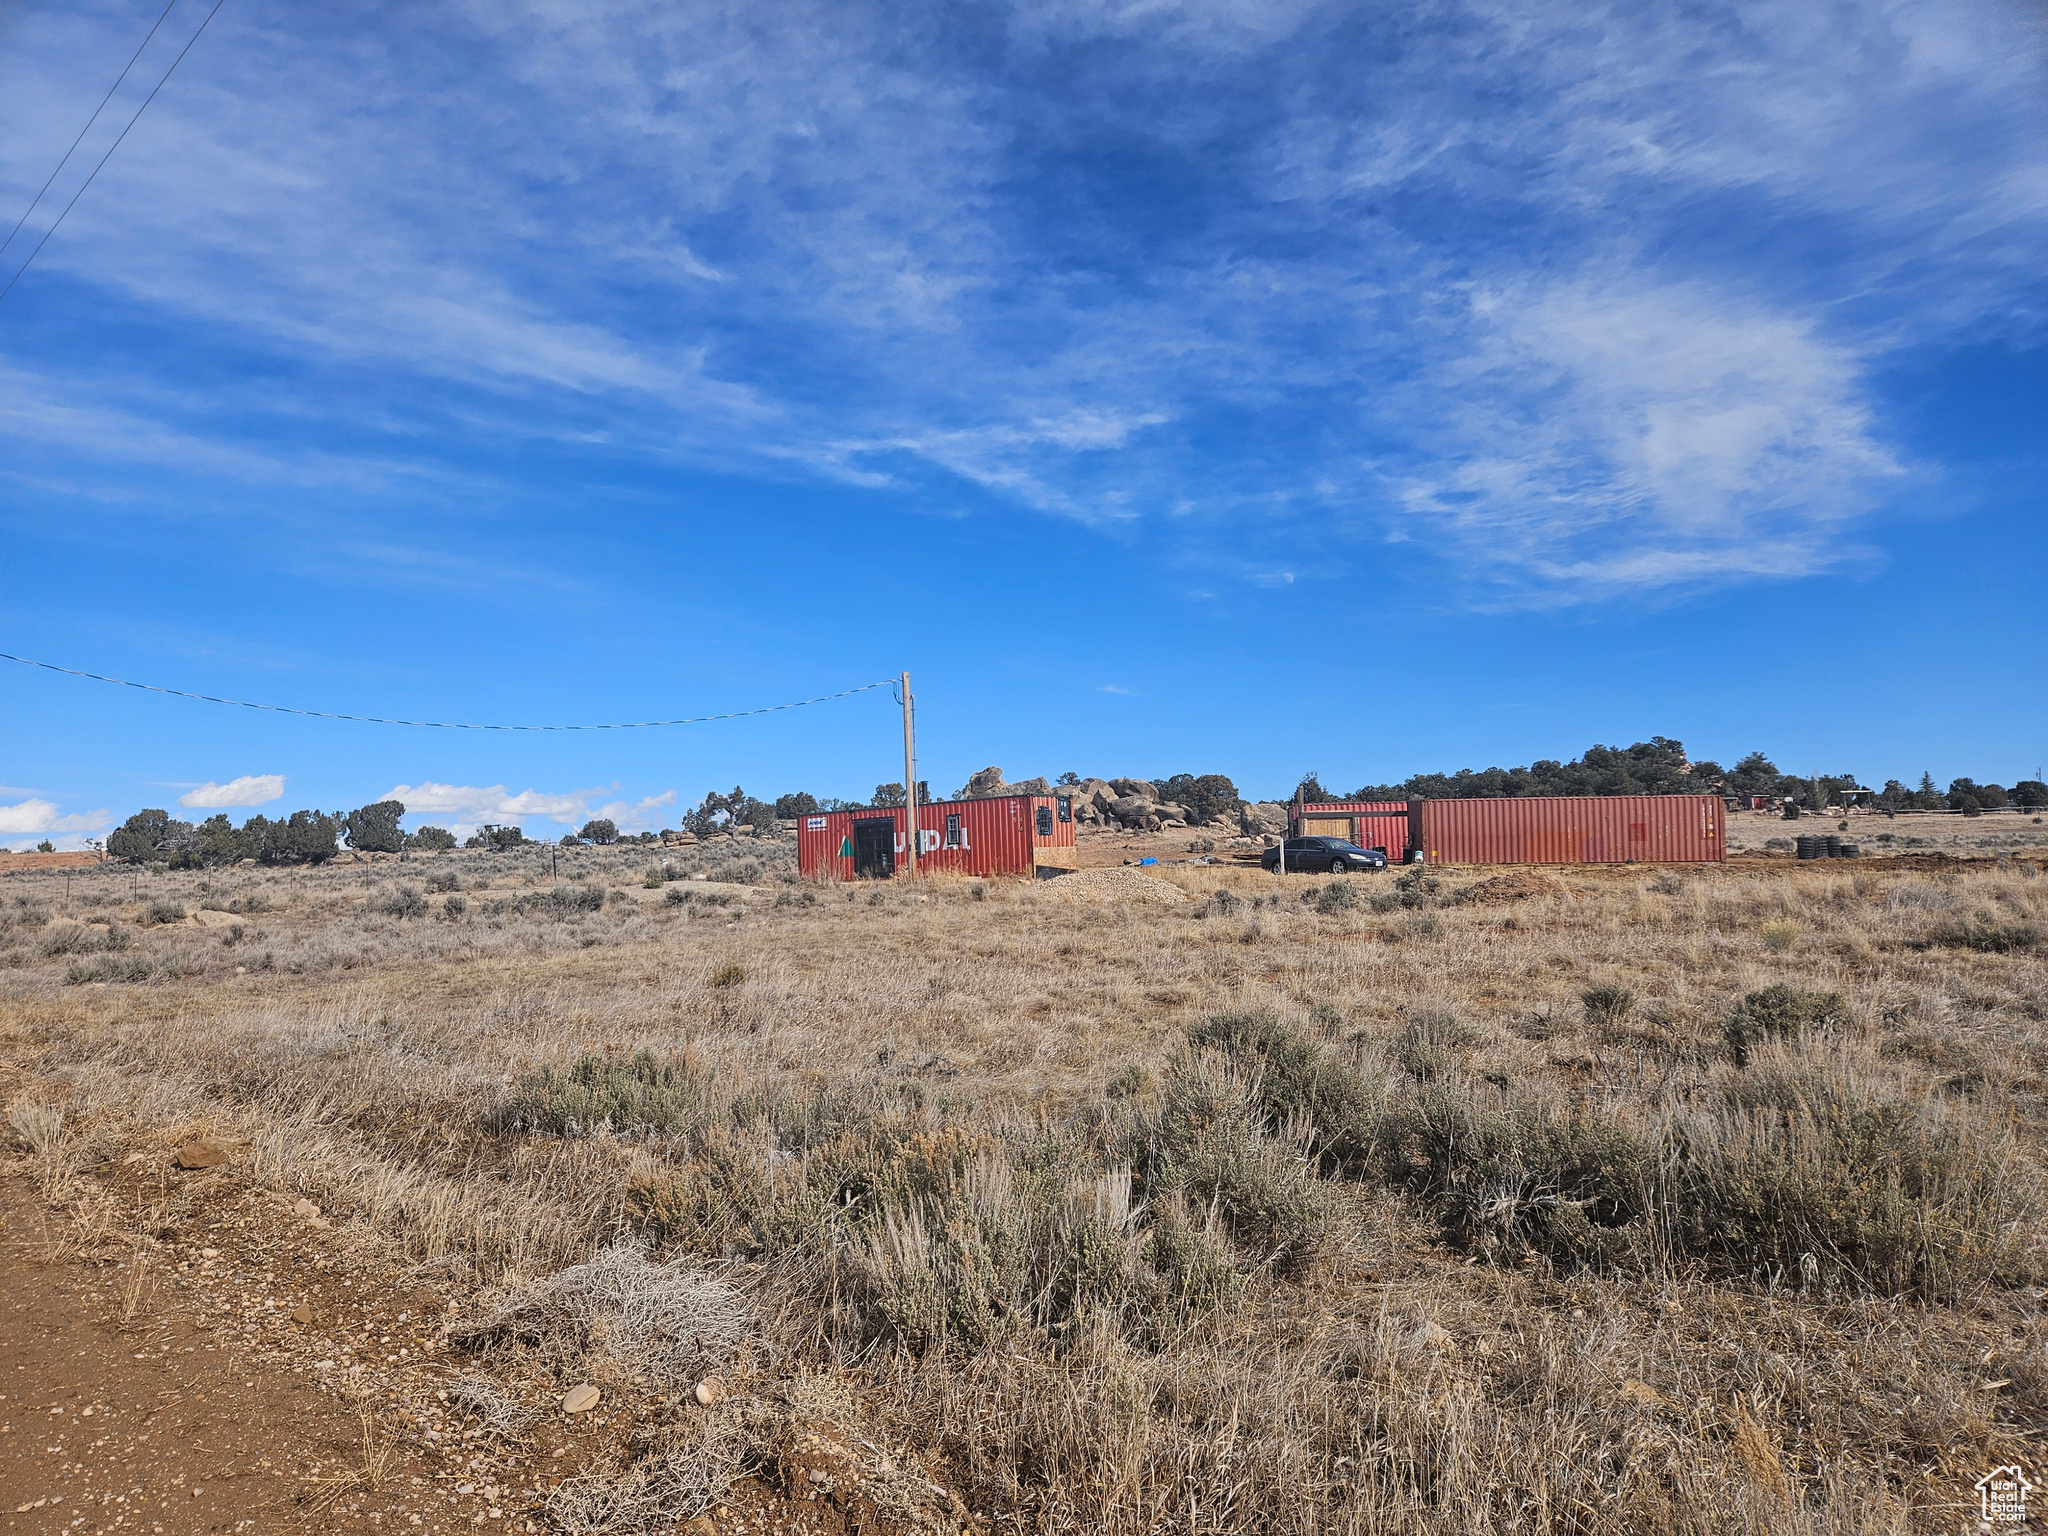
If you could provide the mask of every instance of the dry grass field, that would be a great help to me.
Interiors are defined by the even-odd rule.
[[[1795,838],[1807,834],[1836,835],[1861,847],[1866,856],[1937,853],[1969,857],[1991,857],[2048,851],[2048,821],[2034,811],[2015,809],[1968,816],[1955,813],[1902,812],[1895,815],[1860,811],[1839,817],[1804,817],[1792,823],[1771,812],[1732,812],[1728,818],[1728,847],[1733,854],[1779,850],[1790,856]]]
[[[321,1269],[429,1288],[437,1320],[359,1399],[423,1457],[458,1443],[506,1529],[937,1530],[1140,1532],[1920,1532],[1974,1528],[1976,1477],[2015,1459],[2035,1469],[2048,1410],[2043,1068],[2048,1042],[2048,882],[2034,858],[1276,878],[1229,866],[1093,872],[1053,882],[821,887],[797,881],[787,845],[734,843],[677,856],[663,881],[646,850],[583,851],[551,882],[545,851],[220,874],[24,874],[0,881],[0,1062],[14,1177],[55,1231],[198,1280],[207,1203],[308,1216],[297,1238]],[[583,1381],[603,1389],[608,1433],[561,1439],[561,1394]],[[229,1158],[189,1176],[162,1168],[199,1134]]]

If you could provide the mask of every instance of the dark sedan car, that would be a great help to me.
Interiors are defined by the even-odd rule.
[[[1327,837],[1290,838],[1280,846],[1266,850],[1262,856],[1262,867],[1268,871],[1279,871],[1283,849],[1286,870],[1290,872],[1334,874],[1385,869],[1388,863],[1386,854],[1376,849],[1363,849],[1341,838]]]

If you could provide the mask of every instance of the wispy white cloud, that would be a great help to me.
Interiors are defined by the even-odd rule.
[[[472,443],[580,442],[643,458],[826,476],[950,502],[957,489],[1126,536],[1138,527],[1238,581],[1261,579],[1242,541],[1310,518],[1337,544],[1396,538],[1448,554],[1526,599],[1811,572],[1837,557],[1847,529],[1906,482],[1878,378],[1899,347],[2041,334],[2038,252],[2048,234],[2048,83],[2038,14],[1999,0],[1935,9],[1889,0],[1820,7],[1456,3],[1405,10],[1136,0],[910,16],[889,7],[716,3],[666,9],[622,2],[337,12],[290,32],[223,17],[42,260],[168,324],[293,363],[233,410],[144,373],[112,378],[62,354],[14,358],[0,382],[5,424],[73,465],[99,456],[257,483],[429,478],[441,433]],[[54,160],[59,105],[87,94],[106,18],[55,8],[18,25],[23,89],[0,100],[0,190],[26,193]],[[247,420],[350,423],[395,449],[354,459],[252,442]],[[435,580],[433,562],[396,560],[386,571]]]
[[[1687,285],[1656,286],[1624,272],[1538,289],[1483,291],[1472,296],[1475,349],[1442,365],[1426,385],[1448,407],[1434,412],[1411,394],[1401,402],[1423,431],[1414,469],[1397,477],[1402,507],[1480,564],[1517,570],[1523,578],[1592,596],[1622,586],[1664,586],[1712,579],[1802,575],[1843,558],[1838,527],[1907,470],[1880,439],[1861,382],[1862,360],[1853,349],[1822,336],[1813,322]]]
[[[636,832],[657,830],[665,820],[659,813],[676,802],[676,793],[673,789],[643,798],[637,802],[611,801],[599,807],[594,815],[612,821],[621,831]]]
[[[210,781],[178,796],[178,804],[189,809],[217,809],[255,807],[276,801],[284,795],[285,775],[241,775],[223,784]]]

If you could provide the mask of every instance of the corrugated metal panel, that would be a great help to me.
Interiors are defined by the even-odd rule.
[[[1057,851],[1075,848],[1072,814],[1061,820],[1059,796],[1017,796],[937,803],[919,806],[920,869],[975,875],[1031,875],[1040,861],[1061,868],[1072,861]],[[908,813],[900,807],[821,813],[798,821],[799,868],[808,878],[856,879],[856,822],[889,822],[894,873],[906,873],[908,861],[903,835]]]
[[[1547,797],[1433,800],[1421,804],[1422,844],[1429,862],[1454,864],[1529,863],[1549,864],[1649,862],[1662,863],[1721,862],[1725,856],[1725,805],[1719,796]]]
[[[1403,862],[1409,847],[1410,802],[1310,802],[1290,809],[1291,836],[1341,836],[1361,847],[1383,849],[1391,862]]]

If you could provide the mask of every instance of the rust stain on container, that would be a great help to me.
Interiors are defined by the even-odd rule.
[[[919,869],[982,876],[1034,876],[1041,871],[1076,867],[1072,800],[1066,795],[1028,795],[933,803],[918,807]],[[808,878],[845,880],[891,878],[907,868],[906,809],[881,807],[816,814],[798,820],[799,869]]]
[[[1421,845],[1429,863],[1464,864],[1678,863],[1721,862],[1725,857],[1725,802],[1717,795],[1546,797],[1434,800],[1420,802]]]

